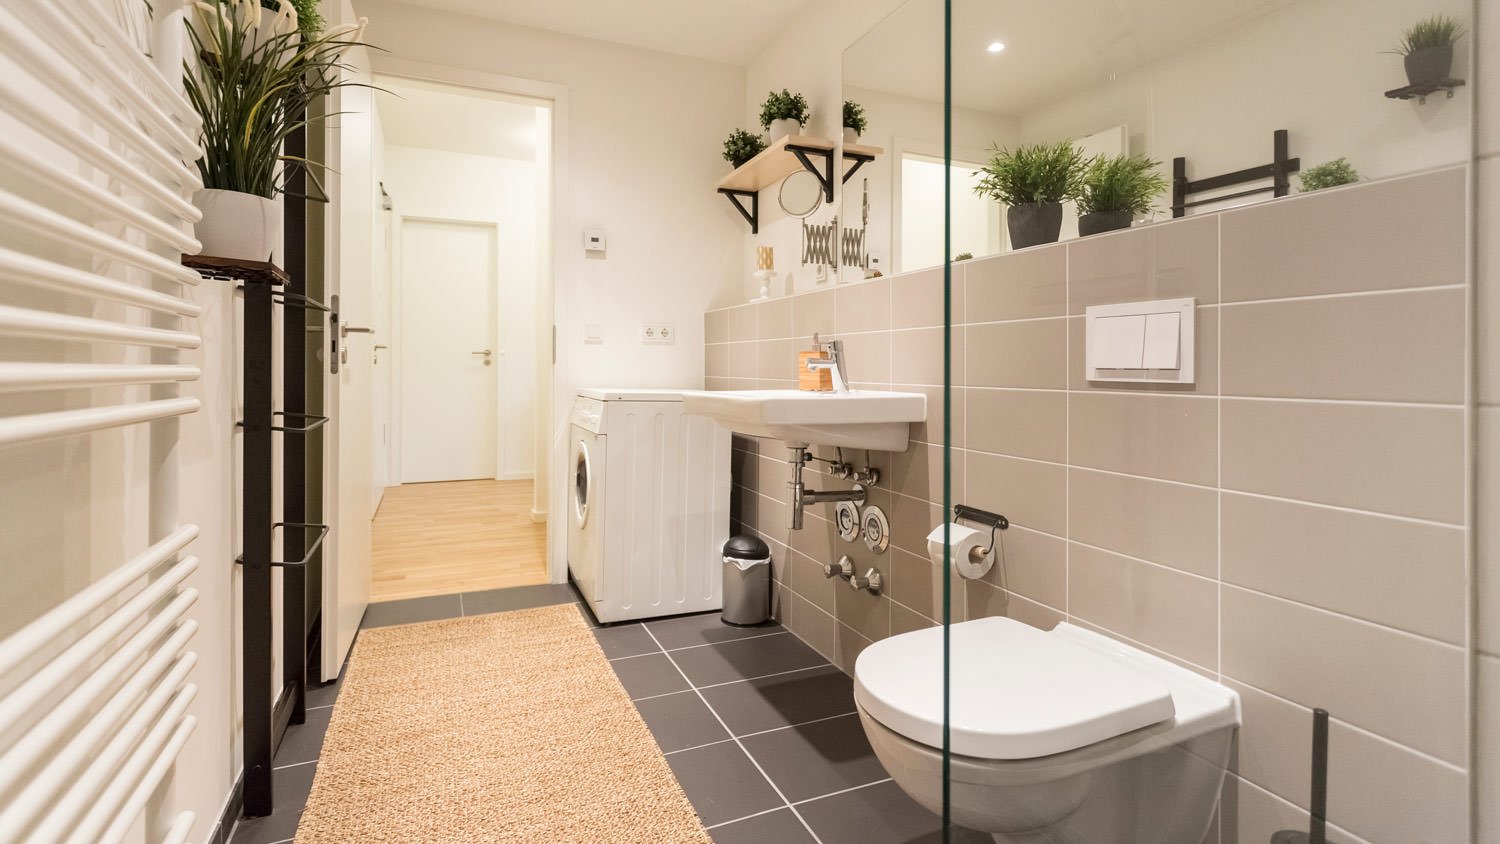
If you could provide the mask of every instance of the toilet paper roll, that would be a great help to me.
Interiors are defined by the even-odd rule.
[[[994,560],[994,549],[990,548],[988,553],[979,556],[979,552],[986,548],[989,540],[990,532],[986,530],[978,530],[951,522],[948,527],[953,569],[964,579],[977,579],[983,577],[992,567]],[[930,559],[937,565],[943,565],[945,552],[943,525],[937,525],[926,539]]]

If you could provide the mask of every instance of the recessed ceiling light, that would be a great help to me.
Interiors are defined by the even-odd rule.
[[[1005,48],[1005,43],[998,41],[993,41],[987,47],[987,51],[993,54],[1002,52]]]

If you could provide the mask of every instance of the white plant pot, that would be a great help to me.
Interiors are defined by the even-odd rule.
[[[194,193],[193,202],[202,212],[203,218],[195,225],[195,233],[202,246],[202,255],[249,261],[269,261],[278,266],[283,266],[282,254],[284,222],[282,205],[275,200],[248,193],[215,189],[204,189]]]
[[[857,144],[860,136],[853,128],[847,127],[843,127],[843,143],[848,145]]]
[[[769,129],[770,141],[773,143],[788,136],[800,134],[803,125],[795,119],[785,118],[772,121]]]

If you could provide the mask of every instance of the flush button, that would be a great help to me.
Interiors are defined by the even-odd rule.
[[[1141,368],[1150,369],[1180,369],[1180,314],[1175,312],[1151,314],[1145,317],[1144,346]]]
[[[1099,368],[1110,369],[1137,369],[1142,368],[1144,338],[1146,322],[1144,314],[1098,318],[1095,323],[1094,352],[1094,365]]]

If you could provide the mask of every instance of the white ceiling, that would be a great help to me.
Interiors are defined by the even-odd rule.
[[[623,0],[413,0],[419,5],[523,26],[736,65],[745,65],[785,28],[795,25],[798,12],[810,4],[809,0]]]
[[[373,83],[382,90],[375,95],[387,144],[531,161],[536,158],[537,103],[523,98],[377,75]]]
[[[1163,56],[1234,27],[1238,23],[1295,0],[953,0],[953,57],[954,105],[1004,115],[1018,115],[1048,101],[1107,82]],[[942,102],[943,0],[910,0],[844,53],[845,85]],[[997,39],[1007,46],[998,54],[987,53],[986,46]]]

